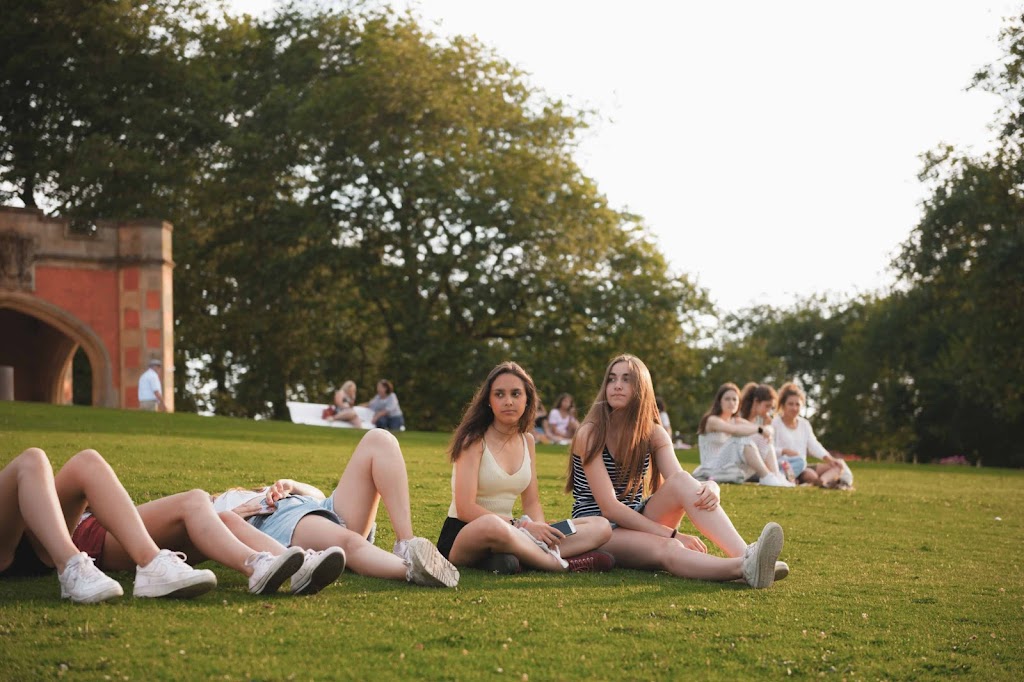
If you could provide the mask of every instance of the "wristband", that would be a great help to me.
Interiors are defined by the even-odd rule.
[[[763,428],[762,426],[758,426],[757,431],[758,434],[763,434]]]
[[[678,529],[673,529],[670,539],[675,539],[677,536]]]

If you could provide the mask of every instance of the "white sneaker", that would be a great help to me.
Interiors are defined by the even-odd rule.
[[[770,587],[775,580],[776,562],[783,546],[784,536],[782,528],[776,522],[769,522],[764,528],[757,542],[748,545],[743,558],[742,573],[745,582],[752,587],[758,589]]]
[[[770,473],[768,475],[764,476],[759,479],[759,484],[764,486],[781,487],[794,487],[794,483],[790,482],[780,474]]]
[[[213,572],[205,569],[195,569],[187,564],[185,554],[164,549],[146,566],[137,566],[133,595],[138,598],[163,597],[189,598],[208,592],[216,586],[217,582]]]
[[[395,553],[402,557],[407,563],[407,580],[422,586],[441,587],[454,587],[458,584],[460,576],[456,567],[443,557],[434,544],[425,538],[415,537],[407,541],[398,541],[395,546]]]
[[[292,546],[288,548],[282,555],[275,556],[268,552],[259,552],[254,554],[247,559],[245,565],[253,567],[253,572],[249,579],[249,591],[254,594],[262,594],[275,592],[282,584],[302,567],[304,559],[304,552],[301,548]]]
[[[335,546],[322,551],[306,550],[304,554],[302,566],[291,576],[290,593],[295,594],[310,595],[318,592],[328,585],[334,582],[342,573],[346,564],[346,556],[342,548]]]
[[[93,558],[82,552],[73,556],[66,564],[62,573],[58,575],[61,591],[61,598],[68,598],[75,603],[95,603],[109,600],[123,595],[123,590],[120,584],[95,567]]]
[[[777,582],[784,579],[789,575],[790,570],[787,563],[782,561],[775,561],[774,581]]]

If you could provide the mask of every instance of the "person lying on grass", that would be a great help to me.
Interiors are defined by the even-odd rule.
[[[476,392],[452,438],[448,453],[452,462],[452,501],[438,541],[440,552],[456,565],[477,567],[502,573],[518,573],[522,564],[542,570],[565,571],[610,570],[614,563],[608,554],[591,552],[607,541],[611,534],[609,523],[601,518],[584,519],[576,524],[577,532],[568,537],[546,522],[539,498],[533,430],[537,400],[533,379],[516,363],[504,362],[492,369],[483,385]],[[521,498],[524,517],[513,518],[513,507],[517,498]]]
[[[214,497],[214,507],[218,512],[231,511],[282,545],[321,550],[337,545],[344,550],[349,568],[360,575],[407,581],[424,586],[455,587],[459,579],[459,571],[437,552],[437,548],[426,538],[414,536],[412,526],[407,471],[398,441],[389,431],[376,429],[367,432],[359,442],[334,491],[328,496],[312,485],[289,479],[280,479],[268,487],[255,489],[232,489]],[[378,506],[382,500],[390,518],[397,540],[391,553],[372,545]]]
[[[135,566],[135,597],[193,597],[213,589],[218,583],[212,571],[191,568],[178,548],[193,551],[194,560],[200,556],[189,540],[189,531],[222,562],[249,575],[251,591],[262,592],[281,584],[302,564],[301,557],[276,558],[267,552],[256,552],[240,543],[217,517],[204,492],[185,494],[135,507],[111,466],[93,449],[77,453],[55,476],[45,453],[32,446],[0,470],[0,573],[4,576],[39,576],[57,567],[61,597],[85,604],[121,597],[121,586],[95,566],[108,570],[128,570]],[[284,554],[281,546],[273,548]]]
[[[619,566],[645,570],[664,570],[678,577],[720,581],[743,579],[750,587],[765,588],[788,573],[788,566],[777,560],[783,545],[783,530],[777,523],[767,523],[756,543],[746,544],[720,504],[720,488],[713,481],[702,483],[682,469],[675,455],[670,438],[660,423],[650,371],[638,357],[622,354],[610,361],[591,407],[572,442],[566,490],[573,495],[572,517],[581,520],[602,516],[612,522],[612,538],[601,548],[611,553]],[[728,556],[724,558],[708,554],[706,545],[697,537],[678,533],[677,527],[685,513],[696,527]],[[649,476],[650,496],[645,497],[645,479]]]

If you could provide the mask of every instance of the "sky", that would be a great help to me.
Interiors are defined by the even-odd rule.
[[[598,112],[592,126],[583,133],[576,160],[615,207],[640,215],[657,239],[674,272],[689,275],[724,312],[765,304],[784,306],[812,294],[850,295],[882,289],[893,282],[889,261],[918,222],[926,189],[918,179],[922,154],[944,143],[981,153],[990,145],[998,97],[967,88],[976,70],[999,59],[998,33],[1005,19],[1022,5],[1004,0],[867,0],[857,3],[780,0],[776,2],[693,2],[658,0],[515,0],[394,0],[392,7],[409,8],[438,36],[473,35],[523,71],[532,85],[574,106]],[[258,15],[272,10],[277,0],[228,0],[233,11]]]

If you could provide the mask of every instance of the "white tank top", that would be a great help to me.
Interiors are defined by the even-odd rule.
[[[507,474],[496,461],[483,439],[483,450],[478,475],[476,503],[494,513],[505,516],[512,516],[514,503],[521,493],[529,486],[532,476],[529,453],[525,433],[522,437],[523,451],[523,460],[519,470],[512,474]],[[455,490],[455,466],[453,465],[451,481],[452,499],[448,513],[448,517],[457,518],[457,512],[454,498]]]

